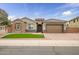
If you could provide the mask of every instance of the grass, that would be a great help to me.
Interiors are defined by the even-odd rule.
[[[42,34],[9,34],[3,37],[1,38],[44,38],[44,35]]]

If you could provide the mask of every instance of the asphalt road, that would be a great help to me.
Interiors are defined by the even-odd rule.
[[[0,46],[0,55],[79,55],[79,46]]]

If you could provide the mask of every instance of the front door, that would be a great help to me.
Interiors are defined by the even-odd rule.
[[[42,32],[42,24],[37,24],[37,32]]]

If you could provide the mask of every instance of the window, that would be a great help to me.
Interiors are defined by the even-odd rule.
[[[22,24],[18,23],[16,25],[16,30],[20,30],[21,29],[21,25]]]
[[[29,24],[29,30],[33,30],[33,24]]]
[[[30,27],[29,25],[29,29],[32,30],[33,28],[34,27]]]

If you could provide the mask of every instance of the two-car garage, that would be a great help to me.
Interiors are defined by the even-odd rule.
[[[50,19],[46,20],[45,24],[46,22],[46,32],[49,33],[63,33],[64,31],[64,24],[66,21],[65,20],[53,19]]]
[[[51,33],[62,33],[63,31],[63,25],[59,24],[47,24],[46,27],[46,32]]]

